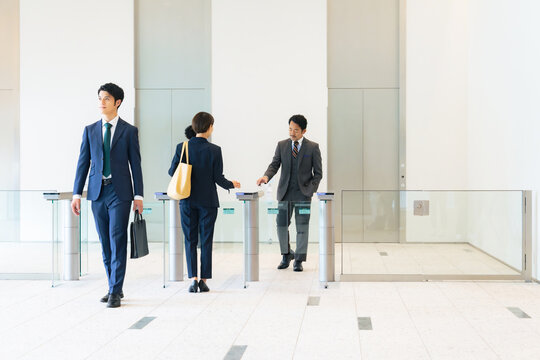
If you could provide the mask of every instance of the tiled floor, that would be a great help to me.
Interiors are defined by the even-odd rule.
[[[343,270],[345,274],[392,274],[467,275],[518,275],[520,273],[482,251],[466,243],[442,244],[408,243],[404,244],[394,243],[344,243],[343,248]]]
[[[275,269],[280,258],[275,244],[271,245],[261,244],[260,280],[243,289],[241,244],[216,244],[214,254],[214,278],[208,282],[212,292],[192,294],[187,292],[188,282],[176,282],[162,288],[161,248],[153,244],[151,256],[129,262],[124,292],[126,296],[120,309],[107,309],[98,299],[107,291],[99,253],[92,246],[90,254],[90,274],[78,281],[66,282],[52,289],[49,281],[0,281],[0,359],[225,359],[353,359],[540,359],[540,285],[533,283],[511,282],[331,283],[327,290],[319,285],[317,269],[317,246],[310,246],[310,254],[302,273]],[[358,318],[369,318],[373,330],[360,330]],[[144,317],[155,317],[141,329],[129,329]],[[507,308],[519,308],[531,318],[520,318]],[[310,298],[319,297],[318,305]]]
[[[519,272],[472,246],[464,243],[449,244],[397,243],[344,243],[343,248],[343,270],[345,274],[423,274],[436,275],[440,274],[465,275],[519,275]],[[0,273],[45,273],[51,270],[51,244],[46,242],[0,242]],[[336,271],[341,272],[341,246],[336,244]],[[261,243],[261,251],[275,252],[278,244]],[[63,249],[60,242],[56,251],[60,260],[59,265],[61,267]],[[318,243],[311,243],[310,248],[316,250]],[[221,251],[232,251],[224,244]],[[41,256],[28,256],[37,253]],[[219,242],[215,246],[221,246]]]

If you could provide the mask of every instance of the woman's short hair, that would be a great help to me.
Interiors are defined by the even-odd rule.
[[[193,117],[192,122],[192,127],[194,131],[198,134],[201,133],[205,133],[210,127],[210,126],[214,124],[214,119],[212,115],[206,112],[199,112]]]

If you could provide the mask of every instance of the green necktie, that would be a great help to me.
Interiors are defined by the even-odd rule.
[[[105,126],[105,130],[103,142],[104,157],[103,160],[104,160],[103,165],[103,176],[107,177],[111,174],[110,159],[111,136],[111,133],[110,128],[113,126],[109,123],[107,123],[103,126]]]

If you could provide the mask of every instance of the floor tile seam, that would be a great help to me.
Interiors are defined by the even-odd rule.
[[[252,317],[255,312],[259,307],[267,294],[271,287],[271,284],[275,281],[279,274],[278,272],[274,272],[274,276],[273,276],[271,281],[268,285],[255,306],[246,320],[243,327],[241,328],[236,336],[233,341],[231,346],[235,344],[241,334],[242,334]]]
[[[37,345],[32,347],[32,348],[20,356],[23,357],[44,346],[48,343],[63,335],[69,331],[77,327],[82,323],[102,312],[105,310],[103,309],[97,311],[86,317],[77,323],[61,331],[60,332]]]
[[[95,290],[94,288],[90,290],[83,293],[78,296],[75,297],[69,301],[49,308],[44,312],[39,313],[35,316],[31,317],[24,321],[10,328],[0,331],[0,334],[10,331],[26,324],[31,321],[38,319],[59,308],[65,305],[74,300],[84,296]],[[33,298],[34,296],[30,297]]]
[[[129,330],[133,330],[135,329],[125,328],[117,333],[117,335],[113,337],[108,341],[102,344],[103,345],[99,348],[90,353],[85,359],[88,359],[108,345],[110,344]],[[161,306],[179,291],[180,289],[176,292],[172,293],[157,305],[147,311],[142,317],[143,317],[147,316],[153,312],[159,307]],[[141,286],[141,288],[147,287],[145,286]],[[104,311],[107,309],[103,309],[100,311]]]
[[[158,359],[160,355],[166,351],[168,347],[170,347],[176,340],[182,336],[189,326],[191,324],[186,324],[178,333],[178,334],[171,339],[166,345],[164,345],[162,350],[155,355],[154,359]],[[217,294],[204,308],[200,310],[198,314],[193,317],[193,321],[194,320],[201,316],[201,314],[213,304],[221,295],[222,294]]]
[[[531,286],[525,286],[525,291],[531,295],[531,297],[535,298],[539,295],[534,293],[534,292],[530,290]],[[535,283],[535,280],[534,280],[529,284],[535,286],[540,286],[540,285]],[[525,283],[528,284],[530,283]]]
[[[482,284],[485,282],[479,281],[476,282],[478,284],[479,288],[481,288],[487,295],[493,299],[495,303],[499,304],[501,306],[506,308],[506,304],[500,300],[494,295],[482,286]],[[513,283],[512,281],[511,283]]]
[[[353,282],[352,284],[353,292],[354,308],[356,319],[358,319],[358,308],[357,304],[358,304],[356,293],[356,285],[355,287]],[[361,337],[361,333],[358,329],[357,332],[357,337],[358,345],[360,352],[360,358],[363,359],[365,355],[363,350]]]
[[[434,359],[424,340],[421,335],[417,325],[410,313],[409,309],[404,301],[400,291],[398,287],[394,284],[395,288],[398,295],[401,300],[402,304],[402,305],[407,312],[408,315],[410,320],[416,331],[416,333],[422,344],[427,354],[430,359]]]
[[[305,318],[305,315],[308,307],[306,302],[304,307],[304,311],[303,312],[302,317],[296,339],[292,355],[292,359],[294,359],[298,345],[298,343],[304,322]],[[310,293],[311,294],[313,287],[313,280],[310,281],[310,285],[307,295],[308,293],[308,298]]]
[[[462,317],[465,321],[473,330],[477,335],[483,342],[493,353],[498,359],[502,359],[498,353],[484,337],[478,330],[468,319],[460,309],[452,300],[452,299],[448,297],[440,287],[440,283],[438,283],[437,286],[440,290],[447,298],[447,299],[452,305],[455,309]]]
[[[47,288],[47,289],[33,295],[27,298],[23,301],[23,303],[28,301],[36,297],[41,296],[43,292],[52,290],[51,287],[54,289],[52,286]],[[19,303],[15,303],[5,306],[4,309],[8,309],[13,306],[20,304],[21,304],[20,301]],[[49,282],[51,280],[39,280],[41,281],[45,281]],[[53,309],[52,307],[51,309]]]
[[[41,343],[35,346],[28,351],[24,353],[21,357],[25,356],[34,351],[40,347],[44,346],[46,343],[50,342],[59,337],[63,335],[69,331],[77,327],[84,322],[100,313],[106,311],[106,308],[103,308],[99,310],[86,317],[73,326],[67,328]],[[99,350],[97,350],[88,355],[90,356]],[[115,338],[119,336],[119,335],[123,333],[123,331],[121,331]],[[104,342],[104,346],[109,343],[109,342],[105,343]],[[145,286],[143,285],[138,288],[142,288]],[[156,309],[154,308],[151,310],[153,311]],[[170,295],[169,297],[170,297],[174,295]],[[163,303],[159,304],[162,305]]]

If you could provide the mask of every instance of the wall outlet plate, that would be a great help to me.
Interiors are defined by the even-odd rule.
[[[429,214],[429,200],[415,200],[414,203],[414,215],[417,216],[428,216]]]

